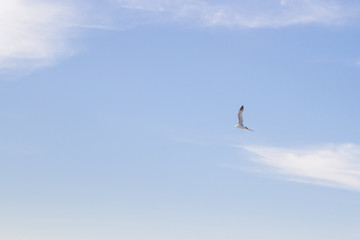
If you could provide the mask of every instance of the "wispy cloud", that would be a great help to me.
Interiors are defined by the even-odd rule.
[[[32,69],[49,65],[60,59],[74,54],[74,50],[69,41],[80,28],[87,28],[107,30],[122,29],[141,23],[183,22],[193,25],[215,27],[255,28],[268,27],[280,27],[297,24],[338,24],[359,13],[359,7],[344,5],[340,0],[271,0],[267,1],[255,0],[224,1],[206,0],[112,0],[101,3],[82,1],[77,1],[63,0],[2,0],[0,7],[0,72],[21,68]],[[113,3],[119,6],[122,10],[113,7]]]
[[[355,64],[359,67],[360,67],[360,60],[356,60]]]
[[[59,58],[71,55],[74,51],[68,46],[68,41],[71,36],[71,28],[75,25],[80,23],[80,19],[75,8],[66,1],[61,2],[57,1],[33,0],[2,0],[0,8],[0,68],[2,71],[12,69],[16,69],[20,68],[31,69],[49,65]]]
[[[258,164],[259,171],[274,174],[277,176],[281,176],[288,180],[334,187],[342,188],[351,190],[360,191],[360,146],[353,144],[346,144],[336,145],[332,144],[320,148],[298,149],[278,148],[254,146],[238,146],[253,154],[252,161]]]
[[[312,23],[319,24],[339,24],[349,17],[354,16],[358,13],[358,6],[346,6],[340,1],[335,0],[331,1],[319,0],[282,0],[260,1],[256,0],[252,1],[241,0],[236,2],[221,1],[221,3],[216,3],[204,0],[116,0],[123,9],[131,9],[136,11],[149,13],[153,16],[160,17],[168,21],[186,21],[199,24],[206,26],[217,26],[247,28],[280,27],[297,24],[308,24]]]

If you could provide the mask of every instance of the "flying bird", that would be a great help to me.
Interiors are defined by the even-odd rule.
[[[250,129],[247,127],[243,125],[243,116],[244,106],[241,106],[240,110],[239,108],[238,117],[238,122],[239,120],[238,125],[237,123],[234,127],[238,128],[245,129],[252,131],[255,131],[251,129]]]

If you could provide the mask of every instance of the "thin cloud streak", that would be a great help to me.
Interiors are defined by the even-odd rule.
[[[360,145],[350,144],[342,144],[338,145],[332,144],[320,148],[298,149],[279,148],[255,146],[237,146],[247,151],[254,156],[250,159],[257,164],[261,171],[283,177],[287,180],[340,188],[356,191],[360,191]]]
[[[164,21],[186,21],[206,26],[234,27],[243,28],[264,28],[268,27],[273,28],[281,27],[298,24],[327,24],[336,25],[341,23],[348,18],[354,16],[358,13],[358,6],[345,6],[339,1],[331,1],[317,0],[313,1],[305,0],[292,0],[270,1],[265,3],[261,1],[240,1],[236,3],[210,3],[204,0],[144,0],[117,0],[120,7],[140,12],[146,12],[153,16],[163,18]]]

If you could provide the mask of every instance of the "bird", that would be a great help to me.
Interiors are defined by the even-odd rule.
[[[233,127],[238,128],[244,129],[248,130],[253,131],[255,130],[250,129],[246,126],[243,125],[243,116],[242,116],[244,109],[244,107],[243,104],[239,110],[238,115],[238,122],[239,120],[238,124],[237,124]]]

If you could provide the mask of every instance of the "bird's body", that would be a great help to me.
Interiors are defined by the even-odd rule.
[[[250,129],[246,126],[243,125],[243,117],[242,115],[244,110],[244,106],[241,106],[240,110],[239,108],[238,117],[238,122],[239,120],[238,124],[237,124],[233,127],[237,128],[244,129],[252,131],[255,131],[251,129]]]

